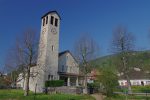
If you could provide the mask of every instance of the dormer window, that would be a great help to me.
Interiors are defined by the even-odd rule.
[[[46,25],[48,22],[48,16],[46,16]]]
[[[54,19],[53,15],[52,17],[51,15],[51,20],[50,22],[53,26]]]
[[[43,18],[43,27],[45,24],[45,18]]]
[[[56,28],[58,25],[58,20],[59,19],[55,18],[55,24]]]

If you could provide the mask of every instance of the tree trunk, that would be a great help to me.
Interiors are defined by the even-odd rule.
[[[83,93],[86,94],[88,93],[87,86],[87,76],[85,74],[84,78],[85,82],[84,80],[84,88],[85,86]]]
[[[131,94],[132,92],[130,79],[129,78],[127,74],[126,76],[128,89],[128,94]]]
[[[132,92],[131,88],[131,84],[130,80],[128,76],[128,73],[125,72],[125,74],[127,82],[128,90],[128,94],[131,94]],[[127,67],[126,63],[127,64],[126,62],[126,58],[123,56],[122,60],[123,58],[123,64],[124,68],[128,68]]]
[[[25,89],[24,96],[28,96],[29,94],[29,84],[30,72],[30,67],[28,67],[27,72],[27,74],[25,78],[26,79],[25,84]]]

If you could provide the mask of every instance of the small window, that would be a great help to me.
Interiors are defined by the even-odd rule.
[[[58,20],[59,19],[55,18],[55,24],[56,28],[58,25]]]
[[[48,16],[46,16],[46,25],[48,22]]]
[[[68,61],[68,56],[66,56],[66,57]]]
[[[142,81],[141,80],[141,85],[144,86],[144,82]]]
[[[51,23],[53,26],[54,19],[53,15],[52,17],[51,15]]]
[[[52,44],[52,51],[54,51],[54,46]]]
[[[50,80],[51,75],[48,75],[48,80]]]
[[[43,20],[43,27],[45,24],[45,17]]]
[[[125,85],[123,84],[125,83],[121,82],[121,86]]]
[[[52,76],[54,75],[51,75],[51,79],[52,81],[54,77]]]

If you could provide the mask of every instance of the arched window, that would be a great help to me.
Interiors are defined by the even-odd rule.
[[[46,25],[48,22],[48,16],[46,16]]]
[[[53,15],[52,17],[51,15],[51,20],[50,22],[53,26],[54,19]]]
[[[58,25],[58,20],[59,19],[55,18],[55,24],[56,28]]]
[[[45,24],[45,18],[43,18],[43,27]]]

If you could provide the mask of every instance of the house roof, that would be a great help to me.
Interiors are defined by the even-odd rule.
[[[46,16],[51,13],[56,13],[60,19],[61,21],[61,18],[57,11],[50,11],[48,12],[41,17],[42,18]]]
[[[130,70],[130,73],[128,75],[130,79],[150,79],[150,78],[149,74],[141,70],[141,71],[132,70],[131,72]],[[119,75],[119,79],[126,79],[125,75],[121,75],[120,77]]]

